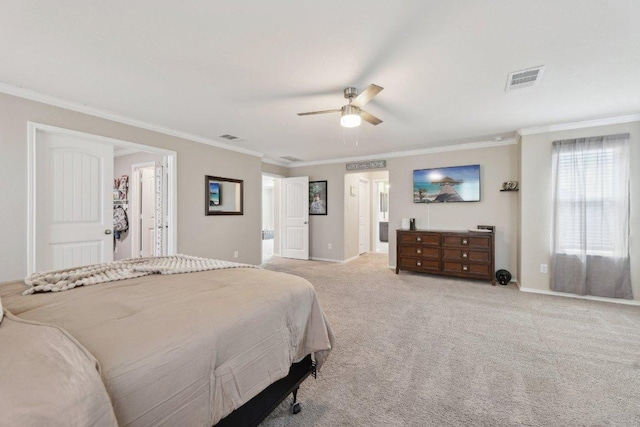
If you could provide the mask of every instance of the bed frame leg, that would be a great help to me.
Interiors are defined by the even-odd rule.
[[[291,405],[291,410],[292,414],[297,414],[302,410],[301,405],[297,400],[297,393],[299,389],[299,387],[297,387],[297,388],[293,390],[293,402]]]

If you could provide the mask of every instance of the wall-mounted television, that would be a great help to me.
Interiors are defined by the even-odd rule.
[[[422,169],[413,171],[413,197],[414,203],[438,203],[461,202],[475,202],[480,201],[480,165],[468,165],[462,166]]]

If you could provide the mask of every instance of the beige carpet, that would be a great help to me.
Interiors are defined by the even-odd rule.
[[[306,277],[316,288],[321,303],[336,333],[336,346],[316,380],[309,378],[303,383],[299,395],[303,408],[301,414],[289,415],[289,401],[278,408],[261,426],[640,426],[640,307],[522,293],[514,285],[491,287],[488,283],[453,279],[402,272],[399,276],[386,267],[386,255],[367,254],[347,264],[290,260],[274,257],[266,268]]]

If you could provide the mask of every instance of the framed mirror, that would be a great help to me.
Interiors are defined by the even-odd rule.
[[[205,215],[243,215],[243,180],[232,179],[213,176],[205,176]]]

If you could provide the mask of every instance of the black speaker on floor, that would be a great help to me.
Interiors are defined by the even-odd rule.
[[[512,277],[511,273],[509,271],[502,269],[501,269],[496,272],[496,278],[498,282],[502,285],[507,285],[510,281]]]

